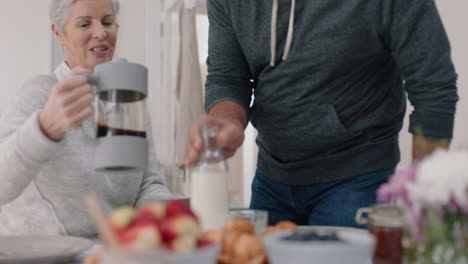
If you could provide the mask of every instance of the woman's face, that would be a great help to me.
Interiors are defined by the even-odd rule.
[[[110,0],[77,0],[69,9],[68,21],[66,23],[63,34],[59,33],[55,25],[52,25],[52,28],[63,47],[67,64],[72,69],[78,66],[93,69],[98,64],[112,60],[116,44],[118,28],[116,23],[116,19],[113,14]]]

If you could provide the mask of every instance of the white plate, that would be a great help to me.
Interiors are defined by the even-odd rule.
[[[147,252],[137,253],[126,252],[124,256],[126,264],[164,264],[168,263],[175,264],[216,264],[220,248],[217,244],[213,244],[200,249],[198,249],[194,252],[186,253],[177,253],[159,248]],[[114,255],[109,251],[104,248],[101,260],[101,264],[114,264],[118,263],[117,256]]]
[[[66,263],[72,261],[77,255],[93,246],[94,242],[90,240],[82,238],[66,236],[0,236],[0,264],[27,264],[31,263],[38,264],[43,264]]]

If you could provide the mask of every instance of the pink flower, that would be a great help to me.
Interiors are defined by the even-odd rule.
[[[412,166],[406,169],[398,169],[395,173],[389,180],[388,182],[384,184],[378,189],[377,193],[377,197],[378,201],[383,202],[388,202],[396,200],[402,200],[406,205],[410,205],[411,203],[408,196],[408,192],[406,187],[407,183],[415,181],[416,177],[416,167]]]
[[[463,213],[468,213],[468,199],[465,203],[461,203],[458,201],[453,197],[450,200],[449,208],[453,210],[460,211],[465,212]],[[468,193],[468,190],[467,191]]]

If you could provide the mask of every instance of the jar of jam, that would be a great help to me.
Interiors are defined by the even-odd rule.
[[[367,225],[368,229],[374,236],[376,240],[376,246],[373,258],[373,264],[403,264],[403,245],[402,243],[404,231],[404,220],[402,212],[396,205],[384,204],[379,204],[368,208],[361,208],[357,211],[356,218],[356,222],[359,224],[363,224]]]

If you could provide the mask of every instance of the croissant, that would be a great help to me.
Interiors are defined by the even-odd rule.
[[[260,264],[266,262],[266,257],[262,241],[262,239],[258,236],[246,233],[241,235],[238,238],[234,247],[232,256],[233,260],[232,264]]]

